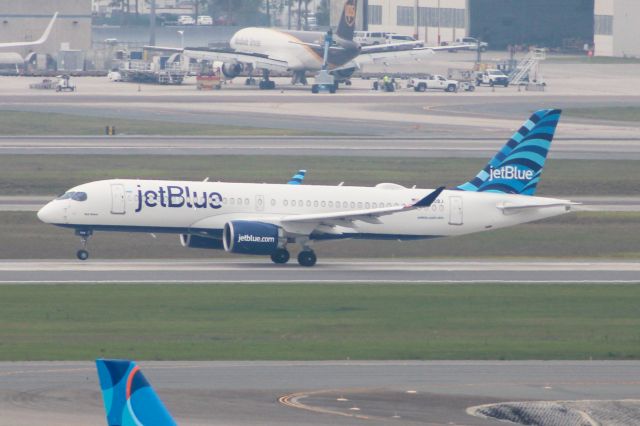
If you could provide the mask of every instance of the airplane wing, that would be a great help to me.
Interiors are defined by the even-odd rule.
[[[44,43],[48,38],[50,34],[59,12],[55,12],[52,18],[41,37],[38,40],[29,42],[14,42],[0,43],[0,48],[4,48],[21,47],[39,45]]]
[[[339,212],[312,214],[292,215],[281,218],[280,221],[284,223],[291,222],[305,222],[344,221],[350,221],[359,220],[376,222],[376,218],[382,216],[415,209],[423,207],[429,207],[446,187],[440,187],[414,203],[400,206],[387,207],[381,208]]]
[[[284,71],[288,70],[289,66],[288,62],[272,58],[266,55],[255,53],[249,53],[239,52],[229,49],[184,48],[183,53],[185,56],[199,60],[218,61],[235,64],[238,63],[250,64],[255,69],[266,69],[272,71]]]
[[[150,51],[181,53],[187,57],[199,60],[205,60],[213,62],[217,61],[232,64],[240,63],[249,64],[255,69],[267,69],[271,71],[285,71],[289,69],[288,62],[272,58],[264,54],[239,52],[231,49],[190,48],[181,48],[150,46],[144,46],[144,49]]]
[[[336,70],[356,68],[359,69],[363,68],[365,65],[380,64],[388,65],[393,64],[399,64],[417,62],[424,60],[434,55],[434,51],[430,48],[412,48],[414,49],[384,51],[368,53],[362,53],[349,62],[335,69]]]

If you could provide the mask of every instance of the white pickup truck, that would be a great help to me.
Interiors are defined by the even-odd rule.
[[[509,82],[509,77],[500,70],[496,69],[488,69],[483,72],[478,72],[476,78],[476,82],[478,86],[485,84],[493,87],[496,85],[501,85],[508,88]]]
[[[450,80],[440,75],[431,75],[426,78],[412,78],[409,82],[408,87],[413,87],[415,92],[424,92],[429,89],[443,90],[447,92],[456,92],[459,86],[459,82],[455,80]]]

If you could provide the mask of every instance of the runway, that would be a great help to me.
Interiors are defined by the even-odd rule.
[[[295,262],[285,265],[272,265],[268,259],[259,260],[156,260],[138,261],[116,260],[90,260],[84,263],[79,261],[13,260],[0,261],[0,283],[28,284],[33,283],[91,283],[95,284],[124,283],[284,283],[292,284],[351,283],[373,284],[378,283],[509,283],[534,284],[561,283],[640,283],[640,262],[576,261],[572,262],[546,261],[519,262],[515,261],[423,261],[419,260],[399,261],[372,261],[321,259],[314,268],[299,267]]]
[[[306,425],[310,426],[353,425],[447,425],[499,425],[504,423],[469,416],[465,411],[470,406],[507,401],[616,400],[637,398],[640,373],[640,361],[518,361],[450,361],[432,362],[402,361],[256,362],[140,362],[143,372],[181,425],[224,425],[233,426],[256,425]],[[104,423],[104,417],[94,363],[89,362],[1,362],[0,367],[0,426],[28,426],[39,424],[72,426]]]
[[[101,136],[66,136],[62,137],[40,136],[18,137],[0,137],[0,155],[170,155],[232,155],[303,156],[355,156],[417,158],[490,158],[508,138],[508,132],[499,137],[393,137],[286,136],[260,137],[235,136],[213,137],[117,136],[113,137]],[[600,160],[613,159],[640,160],[640,138],[558,138],[554,140],[553,159],[595,159]]]

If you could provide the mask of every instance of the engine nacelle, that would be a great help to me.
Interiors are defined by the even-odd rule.
[[[195,235],[185,234],[180,234],[180,242],[183,247],[205,249],[213,249],[222,250],[224,247],[222,241],[218,239],[203,237]]]
[[[336,71],[332,71],[332,74],[340,79],[346,79],[350,78],[353,74],[357,68],[353,67],[355,68],[350,68],[338,70]]]
[[[230,79],[237,77],[239,74],[243,72],[244,68],[242,64],[238,63],[224,63],[221,68],[222,72],[224,76]]]
[[[228,252],[241,254],[260,255],[270,255],[279,247],[283,247],[286,241],[283,229],[273,224],[251,221],[232,221],[225,224],[223,235],[223,239],[224,249]]]

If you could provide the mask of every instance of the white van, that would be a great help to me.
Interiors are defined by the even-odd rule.
[[[372,45],[377,45],[386,43],[387,32],[373,31],[354,31],[354,40],[358,43],[363,46]]]

